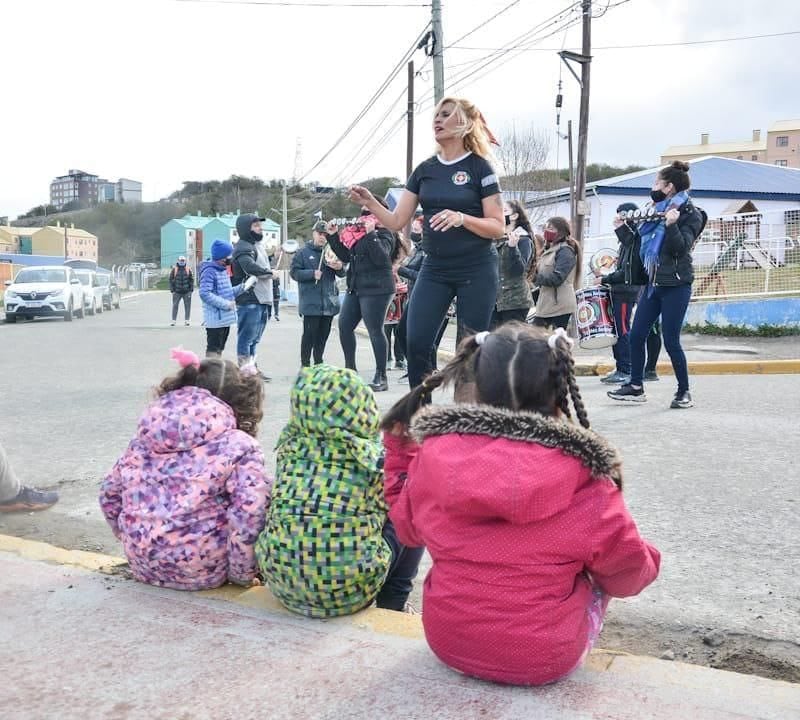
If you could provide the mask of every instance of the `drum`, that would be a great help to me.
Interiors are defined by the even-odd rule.
[[[602,277],[616,270],[618,255],[617,250],[609,248],[604,248],[595,252],[591,257],[589,264],[591,272],[597,277]]]
[[[604,287],[582,288],[576,292],[577,303],[576,322],[579,334],[579,344],[582,349],[599,349],[613,346],[617,341],[617,336],[610,304],[610,291]]]
[[[396,283],[396,293],[388,309],[384,325],[398,324],[406,307],[408,296],[408,287],[406,283]]]

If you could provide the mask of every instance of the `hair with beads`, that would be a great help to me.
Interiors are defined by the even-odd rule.
[[[261,379],[254,373],[242,372],[234,362],[217,358],[205,358],[198,367],[189,365],[181,369],[177,374],[163,380],[154,393],[159,397],[179,389],[193,386],[205,389],[230,406],[234,413],[238,429],[254,437],[257,436],[259,424],[263,417],[263,387]]]
[[[457,394],[460,387],[473,382],[475,402],[516,411],[529,411],[551,416],[559,412],[572,421],[570,401],[578,422],[585,428],[591,427],[576,379],[570,344],[566,337],[556,336],[553,348],[549,343],[551,332],[519,322],[511,322],[484,336],[480,345],[478,334],[465,338],[461,343],[455,356],[441,371],[430,376],[420,385],[396,403],[383,418],[382,425],[383,430],[392,431],[398,423],[407,426],[422,404],[428,401],[433,390],[442,386],[455,385]]]

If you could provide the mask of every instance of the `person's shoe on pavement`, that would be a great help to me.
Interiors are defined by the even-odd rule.
[[[630,375],[619,371],[615,371],[608,374],[601,378],[601,382],[607,384],[622,385],[630,382]]]
[[[607,393],[608,397],[614,400],[621,401],[644,403],[647,399],[642,387],[637,388],[628,383],[614,391],[610,391]]]
[[[680,392],[679,390],[676,394],[670,405],[670,409],[685,409],[693,407],[693,401],[689,391]]]
[[[13,512],[38,511],[48,509],[58,502],[59,496],[57,492],[53,491],[41,491],[31,487],[23,486],[17,496],[9,500],[0,502],[0,512]]]
[[[406,370],[406,364],[404,360],[397,360],[394,365],[394,369],[399,370]]]
[[[659,381],[660,379],[656,371],[654,370],[652,371],[645,371],[643,378],[645,382]]]
[[[388,379],[385,373],[376,372],[372,381],[368,386],[375,392],[381,392],[388,391],[389,388],[388,383]]]
[[[171,327],[174,327],[176,324],[175,320],[174,322],[173,320],[170,324]]]

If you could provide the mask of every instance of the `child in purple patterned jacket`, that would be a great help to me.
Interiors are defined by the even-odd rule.
[[[255,436],[262,416],[263,392],[260,378],[228,361],[212,357],[201,362],[194,353],[173,349],[173,355],[183,367],[177,375],[164,380],[156,390],[157,398],[140,419],[137,435],[101,485],[100,506],[115,536],[121,541],[134,577],[143,583],[183,590],[200,590],[218,587],[229,581],[242,585],[252,584],[257,572],[253,545],[264,526],[273,480],[266,475],[263,453]]]

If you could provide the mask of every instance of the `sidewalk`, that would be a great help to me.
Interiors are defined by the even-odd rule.
[[[21,720],[45,718],[208,719],[322,719],[396,717],[403,720],[426,719],[627,720],[692,718],[696,720],[746,719],[780,720],[800,716],[800,686],[678,663],[596,651],[585,667],[565,682],[539,689],[503,687],[469,679],[446,668],[430,653],[422,636],[420,617],[370,609],[350,618],[324,622],[308,620],[283,612],[265,589],[232,589],[192,594],[152,588],[107,572],[118,559],[56,548],[0,535],[0,571],[5,580],[0,590],[3,672],[0,699],[3,715]]]

